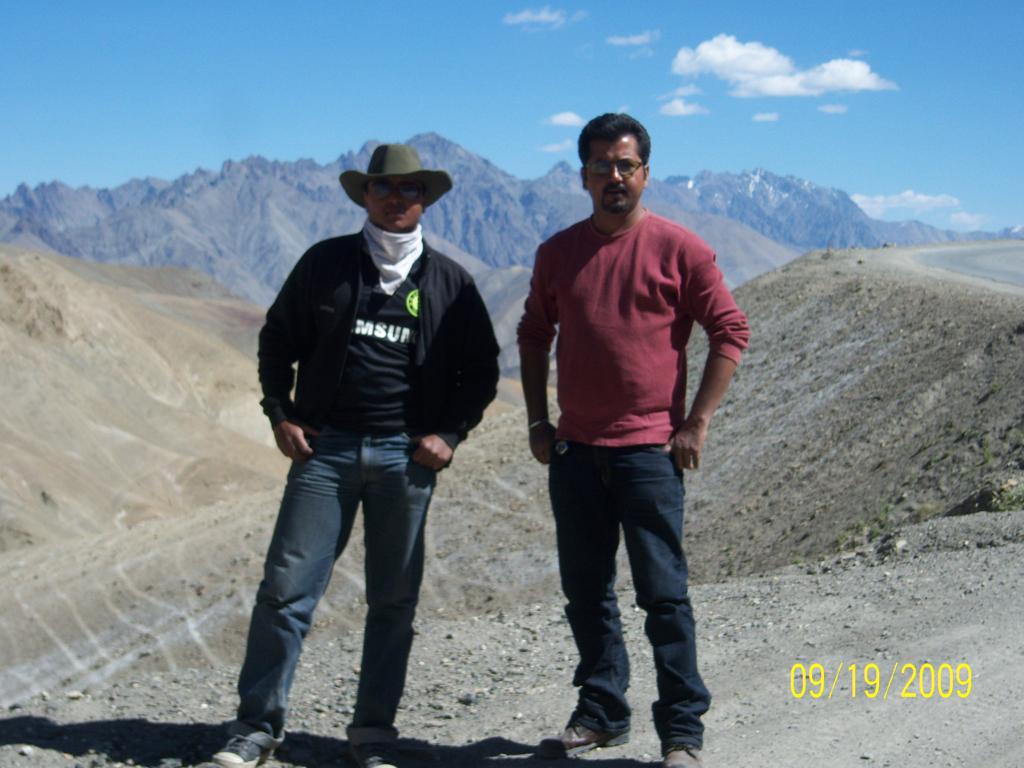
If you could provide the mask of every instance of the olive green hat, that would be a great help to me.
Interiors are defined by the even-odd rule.
[[[404,177],[420,182],[424,188],[423,207],[429,206],[452,188],[452,181],[448,173],[442,170],[423,169],[416,148],[402,144],[381,144],[373,151],[366,174],[353,170],[344,171],[339,177],[340,183],[351,200],[361,207],[365,207],[364,193],[367,182],[375,178],[398,176]]]

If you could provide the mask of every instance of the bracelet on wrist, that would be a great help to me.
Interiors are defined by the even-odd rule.
[[[533,422],[529,423],[528,427],[528,431],[532,431],[536,427],[542,424],[551,424],[548,418],[542,418],[544,419],[539,419]]]

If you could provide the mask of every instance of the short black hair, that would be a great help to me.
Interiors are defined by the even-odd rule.
[[[623,113],[605,113],[589,121],[582,130],[578,142],[578,152],[582,164],[586,165],[590,158],[590,144],[592,140],[602,140],[611,142],[625,135],[634,135],[637,141],[640,158],[645,166],[649,164],[649,159],[651,146],[650,137],[642,124],[630,115]]]

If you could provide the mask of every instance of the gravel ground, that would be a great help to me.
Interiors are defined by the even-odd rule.
[[[877,543],[818,562],[694,587],[702,669],[716,699],[707,718],[706,765],[713,766],[1007,766],[1023,765],[1024,640],[1019,633],[1024,597],[1018,588],[1024,545],[1024,512],[1004,512],[935,520],[901,529]],[[558,732],[573,703],[574,649],[558,598],[454,619],[432,614],[420,619],[407,690],[399,718],[408,766],[552,765],[530,756],[537,739]],[[128,671],[93,689],[48,691],[10,709],[0,724],[0,766],[175,766],[201,764],[219,745],[234,706],[235,665],[212,665],[159,673]],[[317,625],[310,637],[293,692],[289,739],[270,765],[346,766],[345,726],[351,713],[359,660],[360,633],[329,620]],[[620,592],[633,667],[634,730],[631,744],[581,758],[614,768],[656,763],[659,749],[647,712],[655,687],[641,620],[627,581]],[[805,692],[797,699],[790,673],[797,662],[812,672]],[[934,688],[929,673],[910,674],[926,664],[952,667]]]

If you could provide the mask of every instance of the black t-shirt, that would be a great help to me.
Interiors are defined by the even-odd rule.
[[[339,390],[328,419],[329,424],[338,428],[371,433],[411,431],[414,427],[418,393],[414,373],[414,351],[419,329],[419,296],[418,291],[422,261],[415,263],[407,278],[392,295],[385,294],[379,287],[379,273],[368,254],[362,253],[363,284]]]

